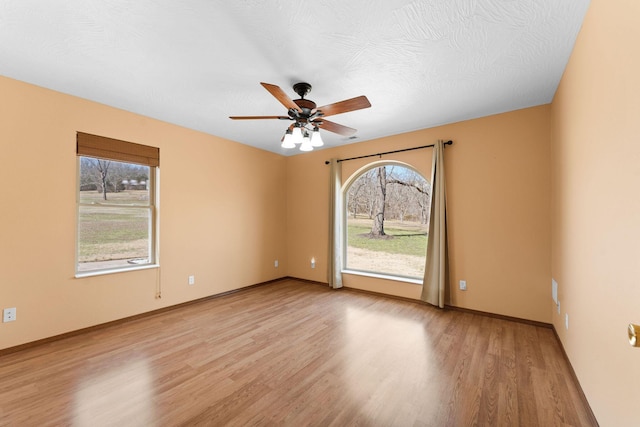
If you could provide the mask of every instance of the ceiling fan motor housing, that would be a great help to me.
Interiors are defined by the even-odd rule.
[[[311,116],[311,112],[316,108],[316,103],[310,100],[304,99],[297,99],[292,101],[302,109],[302,113],[295,111],[297,117],[301,118],[305,118],[307,119]]]

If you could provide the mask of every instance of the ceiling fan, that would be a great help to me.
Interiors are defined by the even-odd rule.
[[[293,85],[293,89],[301,98],[293,100],[278,86],[272,84],[261,82],[262,86],[268,91],[282,104],[288,109],[287,116],[230,116],[229,118],[235,120],[274,119],[295,121],[286,131],[282,141],[282,148],[295,148],[296,144],[300,144],[300,151],[311,151],[315,147],[323,146],[319,128],[345,136],[350,136],[355,133],[356,129],[326,120],[325,117],[371,107],[371,105],[366,96],[361,96],[326,105],[318,108],[316,103],[304,97],[311,91],[312,86],[308,83],[300,82]]]

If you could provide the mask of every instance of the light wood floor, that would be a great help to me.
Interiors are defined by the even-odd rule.
[[[0,357],[0,426],[104,426],[250,425],[331,426],[592,426],[552,329],[449,310],[444,311],[419,304],[345,290],[333,291],[317,285],[289,279],[38,346]]]

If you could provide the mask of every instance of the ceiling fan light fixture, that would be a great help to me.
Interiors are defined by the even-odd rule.
[[[286,149],[295,148],[295,145],[293,141],[292,131],[288,129],[285,133],[284,138],[283,136],[281,147]]]
[[[296,125],[292,131],[292,142],[295,144],[299,144],[303,142],[303,138],[302,129],[297,123]]]
[[[312,147],[320,147],[324,145],[322,138],[319,131],[318,127],[315,127],[311,134],[310,141]]]
[[[300,147],[300,151],[306,152],[314,150],[313,149],[313,147],[311,143],[311,139],[307,132],[305,135],[302,140],[301,146]]]

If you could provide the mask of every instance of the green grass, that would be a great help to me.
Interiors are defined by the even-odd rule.
[[[81,203],[119,204],[147,206],[149,205],[149,192],[145,190],[128,190],[126,191],[121,191],[116,193],[108,192],[107,195],[107,200],[105,201],[101,192],[93,191],[80,191],[80,199]]]
[[[148,210],[144,208],[81,206],[79,216],[79,261],[84,262],[138,258],[148,257],[149,222]],[[123,193],[108,194],[108,203],[117,203],[131,205],[140,205],[140,197],[142,192],[133,192],[129,194]],[[81,199],[83,203],[102,202],[101,194],[94,192],[82,192]]]
[[[407,255],[424,256],[426,252],[427,236],[427,231],[424,225],[413,223],[402,223],[389,221],[385,221],[385,233],[394,237],[387,239],[381,239],[371,238],[367,236],[371,229],[371,220],[353,220],[349,219],[347,224],[348,242],[348,246],[374,251]]]

